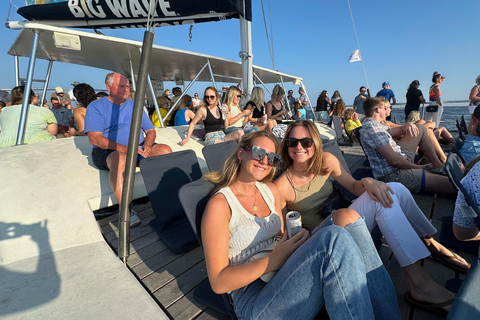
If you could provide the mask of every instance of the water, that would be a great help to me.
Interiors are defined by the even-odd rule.
[[[446,128],[454,137],[458,136],[458,130],[456,127],[456,119],[460,120],[461,116],[464,115],[467,126],[470,118],[469,108],[467,103],[463,105],[445,105],[440,125]],[[398,124],[404,124],[405,118],[404,110],[404,106],[399,106],[395,105],[391,114],[393,120],[395,117]],[[420,113],[422,110],[420,107]]]

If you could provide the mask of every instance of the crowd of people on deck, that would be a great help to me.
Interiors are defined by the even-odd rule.
[[[347,108],[338,90],[329,99],[327,90],[320,91],[314,111],[303,88],[298,89],[299,98],[278,84],[272,90],[270,99],[265,99],[265,90],[255,86],[248,95],[238,86],[223,87],[220,93],[214,86],[206,87],[202,96],[185,94],[179,87],[165,90],[143,113],[138,151],[139,159],[173,152],[169,145],[156,143],[156,127],[188,125],[185,137],[179,143],[186,148],[198,124],[204,124],[203,144],[207,146],[231,140],[238,142],[238,148],[226,161],[222,170],[208,173],[203,177],[216,185],[205,211],[202,223],[202,238],[209,281],[215,293],[228,293],[239,318],[315,318],[324,304],[331,318],[374,319],[401,319],[395,289],[374,245],[370,234],[377,225],[407,277],[409,290],[404,297],[412,305],[446,316],[456,296],[437,283],[421,265],[421,259],[431,256],[458,272],[467,273],[471,266],[464,258],[446,248],[432,237],[437,231],[416,204],[412,194],[422,191],[456,196],[457,191],[445,175],[446,156],[440,143],[454,146],[456,140],[448,131],[439,125],[443,110],[440,86],[445,77],[435,71],[432,77],[426,119],[420,119],[419,106],[425,102],[418,79],[411,82],[406,94],[405,125],[394,124],[390,118],[391,108],[397,101],[387,80],[375,97],[369,97],[366,87],[361,86],[351,108]],[[92,161],[99,170],[109,170],[109,182],[117,202],[121,201],[128,140],[135,97],[128,78],[118,73],[109,73],[105,79],[106,92],[96,92],[89,84],[74,82],[69,93],[57,86],[50,98],[51,106],[41,101],[34,92],[25,93],[22,85],[14,88],[9,95],[0,92],[0,147],[15,145],[23,100],[28,98],[29,107],[24,143],[87,135],[92,147]],[[333,154],[323,151],[322,137],[314,121],[315,113],[326,119],[340,117],[347,136],[360,142],[372,168],[373,178],[354,179]],[[480,176],[480,75],[469,95],[471,116],[465,141],[459,152],[466,165],[464,185],[480,206],[480,194],[477,182]],[[472,218],[464,213],[465,199],[460,191],[455,208],[453,231],[460,240],[479,240],[480,234]],[[339,186],[347,190],[357,198],[344,208],[325,213],[326,205]],[[286,231],[286,211],[299,211],[303,229],[289,238]],[[130,220],[132,227],[141,223],[140,219],[132,209]],[[420,165],[416,157],[419,149],[429,164]],[[268,248],[273,248],[270,254],[259,258],[254,255]],[[276,275],[267,281],[262,277],[270,272]],[[351,133],[359,127],[360,136]]]

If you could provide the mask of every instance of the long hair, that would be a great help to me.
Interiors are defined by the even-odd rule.
[[[277,84],[274,88],[271,95],[271,99],[272,103],[276,103],[275,102],[279,96],[284,95],[285,95],[285,91],[284,90],[281,86]]]
[[[211,105],[218,105],[220,96],[216,88],[212,86],[208,86],[204,91],[203,103],[201,107],[202,107],[206,108],[210,106],[206,98],[206,94],[207,90],[211,90],[214,91],[216,98],[213,104]]]
[[[11,94],[11,105],[15,105],[22,104],[24,97],[24,93],[25,87],[23,86],[18,86],[14,88],[13,87]],[[29,104],[31,104],[33,100],[34,98],[35,100],[36,95],[34,91],[32,90],[30,91]]]
[[[324,99],[326,98],[327,94],[327,90],[324,90],[320,93],[319,98]]]
[[[265,95],[264,90],[260,87],[254,87],[252,90],[251,99],[257,107],[259,109],[261,109],[265,101]]]
[[[316,126],[312,121],[308,120],[297,120],[289,125],[284,136],[281,146],[281,152],[283,168],[285,170],[293,165],[293,161],[290,157],[288,153],[288,148],[286,144],[286,139],[289,138],[291,131],[296,127],[303,127],[307,129],[310,135],[314,142],[315,149],[313,153],[313,157],[309,160],[309,164],[308,171],[316,176],[325,174],[325,170],[322,168],[323,162],[323,147],[321,135]]]
[[[332,94],[332,99],[335,98],[340,98],[341,96],[338,90],[335,90],[333,96]]]
[[[231,111],[231,107],[234,105],[233,101],[236,95],[241,94],[241,93],[240,89],[236,86],[230,86],[227,91],[226,93],[227,97],[226,103],[228,107],[229,111]],[[234,106],[239,107],[238,103]]]
[[[343,115],[346,109],[346,107],[344,101],[340,99],[340,100],[337,101],[333,109],[333,113],[332,114],[337,116],[341,118],[343,118]]]
[[[89,104],[97,99],[95,91],[91,86],[85,83],[81,83],[77,85],[76,85],[73,90],[73,94],[77,100],[78,103],[82,106],[86,108]]]
[[[421,84],[420,83],[418,80],[415,80],[411,82],[407,90],[408,91],[416,89],[416,86]]]
[[[254,140],[258,138],[265,137],[271,140],[275,146],[275,152],[278,152],[279,145],[274,135],[270,132],[263,130],[259,131],[256,131],[243,136],[235,152],[229,156],[229,157],[225,162],[223,169],[220,171],[215,171],[205,174],[203,178],[212,182],[217,185],[216,186],[213,193],[214,193],[223,188],[232,185],[236,180],[241,167],[241,163],[237,156],[237,151],[250,145],[252,145]],[[260,181],[267,182],[272,180],[276,171],[276,167],[272,167],[271,171],[265,178]]]

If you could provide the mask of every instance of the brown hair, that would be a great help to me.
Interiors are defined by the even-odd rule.
[[[363,103],[363,107],[365,116],[368,117],[372,117],[376,109],[380,106],[382,102],[379,98],[375,97],[373,98],[367,98]]]
[[[289,138],[291,131],[296,127],[303,127],[307,129],[310,135],[314,142],[315,149],[313,157],[310,160],[308,171],[316,176],[325,174],[325,170],[323,168],[323,148],[321,135],[316,126],[312,121],[308,120],[297,120],[289,125],[284,136],[281,146],[281,152],[283,168],[285,170],[293,165],[293,161],[290,157],[288,153],[288,148],[286,144],[286,139]]]
[[[15,105],[22,104],[24,98],[24,94],[25,86],[18,86],[14,88],[13,87],[11,94],[11,105]],[[29,104],[31,104],[33,100],[36,96],[35,92],[32,90],[30,91]]]
[[[346,109],[346,108],[345,104],[343,100],[339,99],[336,103],[334,107],[333,112],[332,114],[337,116],[343,118],[343,115]]]
[[[258,138],[265,137],[269,139],[274,143],[275,147],[275,151],[276,153],[279,147],[278,142],[275,137],[272,133],[264,130],[256,131],[249,134],[243,136],[240,142],[236,151],[232,154],[229,157],[225,162],[223,169],[220,171],[215,171],[205,174],[202,178],[217,184],[212,194],[223,188],[231,185],[235,182],[239,172],[241,163],[237,156],[237,151],[250,145],[252,145],[254,140]],[[269,174],[260,181],[267,182],[272,180],[274,176],[277,168],[273,166]]]
[[[345,120],[352,120],[353,118],[354,110],[352,109],[349,109],[345,110],[345,111],[343,116]]]
[[[207,108],[209,105],[206,98],[206,94],[207,90],[211,90],[214,91],[216,97],[215,102],[211,105],[218,105],[220,97],[218,92],[216,88],[212,86],[208,86],[204,91],[203,103],[201,107]]]

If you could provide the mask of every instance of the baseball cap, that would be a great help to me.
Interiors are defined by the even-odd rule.
[[[382,83],[382,87],[384,87],[390,85],[389,82],[390,81],[386,81]]]
[[[74,82],[70,84],[73,86],[75,86],[79,84],[79,82],[78,81],[74,81]]]
[[[472,115],[478,119],[480,119],[480,105],[476,107]]]
[[[63,93],[64,91],[62,87],[56,87],[55,90],[56,93]]]

